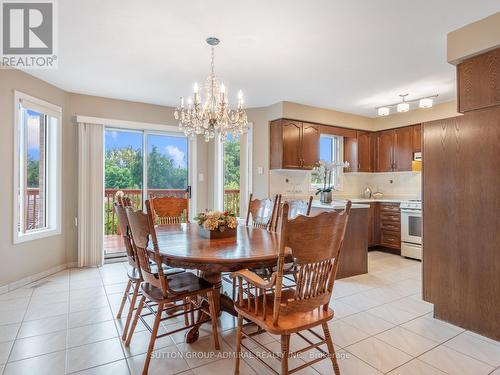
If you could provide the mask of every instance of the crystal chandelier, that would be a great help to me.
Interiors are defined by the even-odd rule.
[[[223,142],[229,133],[235,136],[245,133],[248,128],[248,122],[246,112],[243,107],[243,94],[241,90],[238,93],[238,105],[236,109],[232,110],[229,105],[227,92],[225,86],[219,83],[214,72],[214,47],[218,45],[220,41],[214,37],[210,37],[205,40],[211,47],[211,71],[205,83],[205,97],[203,98],[199,92],[199,85],[195,83],[193,91],[193,99],[188,96],[187,106],[184,105],[184,98],[180,97],[180,106],[176,108],[174,115],[175,119],[179,121],[179,128],[188,136],[194,139],[196,135],[202,135],[207,142],[217,134]]]

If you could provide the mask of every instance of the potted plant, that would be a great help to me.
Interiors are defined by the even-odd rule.
[[[316,195],[320,194],[320,203],[332,203],[332,191],[334,190],[334,186],[332,182],[333,177],[333,173],[336,173],[336,168],[343,168],[348,167],[349,163],[345,162],[341,163],[329,163],[320,159],[313,170],[313,173],[317,179],[323,183],[322,187],[317,188]]]
[[[224,238],[236,236],[236,234],[238,223],[234,213],[226,211],[209,211],[198,214],[193,220],[198,223],[200,236],[211,239],[214,238]]]

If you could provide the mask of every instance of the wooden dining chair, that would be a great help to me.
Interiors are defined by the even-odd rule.
[[[254,227],[270,230],[272,230],[274,226],[274,221],[276,218],[276,210],[278,206],[281,199],[281,195],[275,195],[274,199],[269,198],[261,199],[254,199],[251,192],[249,199],[249,204],[247,212],[246,221],[246,226],[251,225]]]
[[[234,307],[238,313],[238,322],[236,344],[236,357],[235,374],[239,374],[240,353],[242,347],[252,352],[242,341],[243,336],[265,349],[262,344],[253,338],[254,334],[244,332],[242,328],[244,319],[256,324],[262,329],[281,338],[281,352],[278,356],[281,363],[281,374],[287,374],[298,371],[325,358],[330,357],[335,375],[340,374],[333,344],[327,322],[333,318],[334,312],[329,306],[343,242],[352,202],[348,201],[345,210],[340,213],[334,211],[324,212],[316,216],[299,216],[294,219],[288,219],[289,207],[285,202],[282,212],[282,225],[277,266],[277,270],[269,280],[265,280],[249,270],[234,272],[231,276],[239,280],[238,299]],[[296,288],[283,290],[283,273],[285,257],[290,249],[298,269]],[[289,358],[308,351],[314,348],[320,352],[320,356],[291,370],[288,367]],[[296,334],[310,345],[295,352],[290,352],[290,338],[291,334]],[[322,326],[324,338],[311,328]],[[320,341],[313,342],[310,335],[306,336],[301,332],[306,330]],[[328,353],[319,347],[326,343],[328,349]],[[246,281],[246,298],[244,297],[243,282]],[[262,363],[276,373],[266,362]],[[260,356],[254,355],[260,360]]]
[[[117,315],[117,319],[120,319],[125,305],[128,299],[130,305],[122,335],[122,340],[126,340],[127,335],[131,319],[136,305],[137,297],[141,295],[140,288],[140,283],[143,281],[141,275],[140,269],[132,243],[132,236],[125,207],[131,207],[131,202],[129,198],[123,198],[113,204],[118,220],[118,225],[120,229],[125,247],[127,259],[130,266],[127,272],[128,280]],[[165,265],[163,268],[163,272],[168,275],[184,272],[183,269],[169,267]],[[153,267],[153,271],[157,274],[157,270]]]
[[[156,224],[177,224],[189,222],[189,199],[186,198],[167,196],[161,197],[152,197],[150,200],[153,218]]]
[[[147,214],[127,207],[126,211],[132,235],[132,242],[137,258],[143,280],[140,285],[142,291],[142,295],[124,346],[129,346],[139,319],[151,331],[151,336],[142,375],[147,374],[152,353],[156,339],[211,321],[215,348],[219,349],[219,343],[217,323],[217,316],[214,300],[214,288],[212,284],[190,272],[186,272],[169,275],[164,275],[158,244],[150,203],[147,199],[146,202]],[[158,334],[160,322],[182,315],[187,319],[191,318],[190,324],[186,324],[182,327],[162,334]],[[202,321],[194,322],[194,316],[196,311],[202,312],[208,317]],[[154,314],[154,322],[152,328],[144,317]],[[183,306],[183,312],[169,315],[169,310],[178,309]],[[166,312],[166,316],[162,317],[162,312]],[[147,312],[142,313],[145,307]],[[148,246],[152,245],[152,251]]]
[[[276,218],[274,227],[274,231],[279,231],[281,223],[281,215],[284,202],[288,203],[289,209],[288,218],[291,219],[295,218],[299,215],[309,216],[311,211],[312,206],[313,196],[309,196],[308,200],[289,200],[281,201],[280,199],[280,204],[278,205]]]
[[[275,226],[275,221],[277,218],[277,207],[280,205],[281,197],[280,193],[275,195],[274,199],[269,198],[261,199],[254,199],[252,192],[249,197],[249,204],[246,219],[246,226],[250,225],[254,227],[269,230],[273,230]],[[232,284],[232,295],[234,301],[236,297],[237,279],[231,279],[229,274],[223,274],[223,280]],[[254,270],[261,275],[270,274],[267,268],[262,268]]]

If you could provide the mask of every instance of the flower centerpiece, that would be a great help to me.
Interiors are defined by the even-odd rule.
[[[200,235],[207,238],[224,238],[236,236],[236,229],[238,225],[237,219],[234,214],[234,213],[226,211],[209,211],[198,214],[193,220],[198,223]]]
[[[316,165],[313,170],[313,175],[317,181],[323,184],[323,186],[317,188],[316,195],[320,194],[320,201],[323,203],[330,203],[332,200],[332,191],[335,190],[333,182],[333,177],[335,173],[337,173],[339,168],[345,168],[349,166],[349,163],[347,162],[338,163],[338,162],[329,163],[321,159]]]

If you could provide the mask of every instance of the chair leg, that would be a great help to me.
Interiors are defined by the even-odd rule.
[[[128,283],[123,296],[119,310],[116,317],[118,319],[120,319],[123,311],[124,306],[127,300],[130,289],[132,285],[132,281],[129,279]]]
[[[147,375],[150,362],[152,353],[154,349],[154,345],[157,337],[163,309],[163,303],[159,303],[158,305],[158,309],[156,314],[154,323],[152,329],[149,345],[145,360],[144,366],[142,374]]]
[[[145,302],[145,296],[143,295],[140,300],[139,305],[137,309],[135,314],[134,319],[130,328],[130,332],[128,334],[125,342],[125,346],[128,347],[129,345],[135,329],[140,315],[142,311],[143,306]]]
[[[237,333],[236,339],[235,360],[235,369],[234,374],[237,375],[239,374],[239,370],[241,351],[242,331],[243,322],[243,318],[241,314],[238,314]]]
[[[236,301],[236,293],[237,287],[236,282],[236,278],[234,278],[232,282],[232,300],[235,301]]]
[[[184,309],[184,321],[186,328],[189,324],[188,315],[188,309],[190,306],[190,298],[188,297],[186,297],[184,301],[183,301],[185,305],[184,306],[183,311]]]
[[[218,333],[218,316],[216,312],[214,299],[213,292],[211,291],[210,290],[207,294],[209,305],[209,311],[212,324],[212,330],[215,348],[217,350],[221,349],[220,348]]]
[[[289,349],[290,335],[281,335],[281,356],[282,354],[281,363],[281,375],[288,375],[288,367],[289,353]]]
[[[133,283],[136,284],[132,286],[134,289],[132,297],[130,301],[130,304],[128,313],[126,321],[122,335],[122,339],[124,342],[127,338],[129,326],[132,319],[132,315],[135,308],[135,306],[140,286],[139,283]]]
[[[328,324],[323,322],[322,326],[326,343],[328,348],[330,358],[332,362],[333,368],[335,375],[340,375],[340,371],[337,360],[333,342],[330,334]]]

